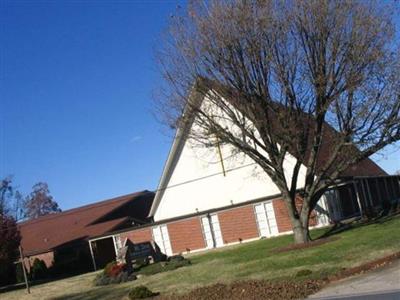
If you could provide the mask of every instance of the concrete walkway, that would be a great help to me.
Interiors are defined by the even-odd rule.
[[[338,299],[355,300],[364,299],[373,300],[377,299],[391,300],[393,299],[400,300],[400,260],[385,267],[362,275],[355,276],[335,282],[319,292],[309,297],[309,299]]]

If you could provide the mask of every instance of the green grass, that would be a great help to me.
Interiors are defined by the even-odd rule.
[[[300,250],[291,251],[280,253],[274,253],[274,249],[286,246],[292,243],[293,237],[290,235],[277,237],[210,251],[206,253],[194,255],[190,257],[192,265],[174,270],[140,278],[133,282],[102,287],[92,287],[91,282],[96,273],[88,274],[42,285],[33,288],[33,297],[24,295],[24,291],[15,291],[0,295],[1,299],[70,299],[75,300],[108,299],[117,299],[127,294],[131,287],[141,285],[145,285],[155,292],[167,293],[172,292],[184,292],[200,286],[221,282],[227,283],[238,280],[253,279],[264,279],[271,280],[315,278],[332,274],[343,268],[353,267],[378,258],[400,251],[400,217],[398,216],[379,224],[363,225],[336,235],[339,239],[322,245]],[[295,277],[300,270],[311,270],[312,273],[299,277]],[[314,237],[323,234],[326,229],[319,229],[311,232]]]

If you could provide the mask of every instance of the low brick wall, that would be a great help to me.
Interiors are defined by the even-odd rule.
[[[248,205],[241,207],[227,210],[219,212],[218,215],[219,220],[224,243],[240,242],[244,240],[255,238],[259,236],[253,205]]]
[[[193,217],[188,219],[173,222],[167,224],[172,249],[173,253],[177,253],[188,252],[195,250],[202,249],[206,247],[203,235],[200,221],[200,217]]]

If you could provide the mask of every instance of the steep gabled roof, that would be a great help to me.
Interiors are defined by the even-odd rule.
[[[171,178],[184,147],[194,120],[194,116],[186,109],[183,120],[179,127],[177,129],[175,137],[162,173],[154,200],[148,216],[153,217],[155,214]],[[366,176],[384,176],[388,174],[374,162],[368,158],[349,168],[342,173],[341,177]],[[203,101],[205,93],[204,86],[202,84],[202,80],[199,80],[199,85],[195,85],[190,92],[189,96],[189,100],[192,104],[199,105]],[[323,164],[324,158],[329,156],[330,149],[329,143],[323,144],[317,161],[317,168]],[[235,94],[218,84],[210,83],[211,86],[215,88],[217,92],[227,96],[227,98],[231,97]],[[328,126],[330,129],[325,131],[330,133],[325,138],[334,132],[334,129]],[[203,90],[200,92],[196,91],[199,88]]]
[[[141,219],[144,223],[146,220],[142,217],[147,215],[148,211],[149,204],[145,205],[148,209],[145,213],[139,209],[140,213],[131,216],[127,215],[122,216],[118,215],[114,218],[107,218],[102,222],[98,221],[135,201],[142,207],[146,201],[153,201],[154,193],[147,191],[142,191],[114,198],[72,209],[59,213],[50,214],[39,218],[19,223],[18,225],[22,238],[21,244],[26,255],[31,255],[46,252],[68,243],[74,241],[100,235],[118,229],[132,219]],[[138,202],[143,200],[143,204]]]

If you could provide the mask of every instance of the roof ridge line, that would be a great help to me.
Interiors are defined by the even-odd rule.
[[[142,194],[150,192],[151,191],[146,190],[142,190],[142,191],[132,193],[115,197],[97,202],[96,202],[78,207],[73,208],[57,213],[51,213],[47,215],[39,217],[35,219],[27,220],[17,224],[19,225],[17,226],[23,226],[34,223],[37,223],[50,220],[59,217],[63,216],[68,215],[79,210],[85,211],[86,210],[92,207],[101,207],[108,204],[110,202],[118,200],[118,198],[122,198],[132,196],[138,196]]]

